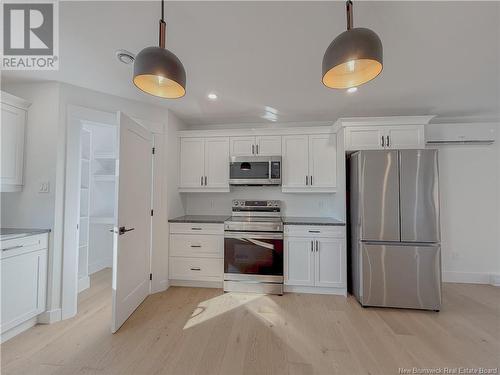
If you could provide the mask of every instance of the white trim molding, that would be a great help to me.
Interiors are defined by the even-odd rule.
[[[38,323],[43,324],[51,324],[60,321],[62,318],[61,310],[60,308],[52,310],[46,311],[38,315]]]
[[[424,116],[398,116],[376,117],[357,117],[339,118],[333,126],[334,131],[338,131],[341,127],[364,126],[387,126],[396,125],[400,126],[413,125],[425,125],[429,123],[436,115],[426,115]]]
[[[454,283],[480,284],[500,286],[500,274],[481,273],[475,272],[469,272],[447,271],[443,271],[443,282]]]

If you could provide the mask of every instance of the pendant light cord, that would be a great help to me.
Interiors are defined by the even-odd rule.
[[[347,22],[347,30],[349,30],[352,28],[353,24],[353,4],[351,0],[347,0],[346,3]]]
[[[166,42],[166,24],[164,20],[164,0],[161,0],[161,17],[159,26],[159,45],[161,48],[165,48]]]

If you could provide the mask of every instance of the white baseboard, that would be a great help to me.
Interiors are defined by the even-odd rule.
[[[164,280],[156,283],[153,282],[152,287],[151,293],[153,294],[155,293],[162,292],[168,289],[169,285],[169,284],[168,280]]]
[[[38,320],[36,316],[16,326],[1,334],[0,342],[3,343],[21,333],[36,325]]]
[[[336,295],[347,296],[347,292],[346,288],[311,287],[312,286],[302,286],[284,285],[284,292],[291,293],[300,293],[321,294]]]
[[[217,288],[222,289],[223,287],[223,282],[221,281],[207,281],[185,280],[169,280],[170,287],[171,286],[193,287],[206,288]]]
[[[484,284],[498,286],[500,286],[500,274],[481,273],[471,272],[443,271],[443,282],[456,283]]]
[[[494,286],[500,287],[500,274],[491,274],[490,277],[490,284]]]
[[[49,324],[57,322],[61,320],[62,320],[62,312],[60,308],[44,312],[39,315],[38,316],[38,323],[43,324]]]
[[[112,267],[112,260],[111,258],[109,259],[102,259],[92,263],[89,263],[88,268],[89,274],[92,274],[97,272],[103,269]]]
[[[89,288],[90,286],[90,278],[89,276],[85,276],[83,277],[78,279],[78,293],[79,293],[84,290]]]

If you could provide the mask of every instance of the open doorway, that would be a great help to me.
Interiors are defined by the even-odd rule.
[[[79,200],[80,204],[78,262],[78,289],[79,293],[89,288],[92,283],[91,276],[99,273],[98,277],[94,278],[102,283],[109,279],[109,286],[111,290],[111,270],[113,262],[113,229],[116,224],[116,192],[117,130],[115,125],[81,121],[80,146],[80,195]]]
[[[151,270],[153,199],[153,169],[154,149],[152,132],[123,113],[107,113],[80,107],[70,106],[68,113],[65,198],[62,301],[62,319],[76,316],[82,299],[88,300],[93,293],[93,279],[99,290],[109,288],[110,301],[112,306],[111,331],[115,333],[134,311],[150,293],[152,276]]]

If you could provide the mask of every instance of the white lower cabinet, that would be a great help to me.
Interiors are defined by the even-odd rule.
[[[191,282],[191,285],[206,286],[218,286],[222,285],[223,277],[223,261],[224,231],[223,224],[189,223],[170,223],[170,230],[169,253],[169,277],[172,285],[181,285]],[[216,282],[216,284],[202,284],[207,282]],[[196,282],[204,282],[199,284]]]
[[[293,291],[317,293],[346,294],[346,259],[345,228],[341,227],[293,226],[285,226],[285,253],[284,257],[285,263],[284,271],[285,275],[285,291]]]
[[[47,265],[48,234],[40,234],[22,238],[3,240],[1,246],[0,264],[1,272],[1,326],[2,342],[16,334],[3,335],[8,331],[14,329],[45,311],[46,303]]]

